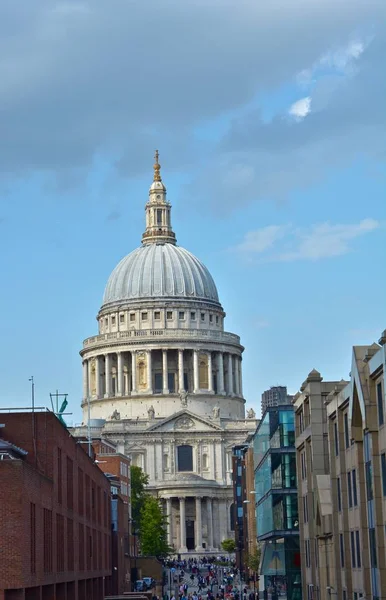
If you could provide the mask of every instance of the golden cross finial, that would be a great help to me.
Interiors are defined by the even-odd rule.
[[[154,181],[161,181],[160,170],[161,166],[159,163],[159,153],[156,149],[154,159],[155,157],[154,172]]]

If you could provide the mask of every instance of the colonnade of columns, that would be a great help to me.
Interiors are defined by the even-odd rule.
[[[213,505],[213,498],[208,496],[194,496],[195,507],[194,526],[194,548],[195,552],[211,551],[215,549],[215,542],[214,535],[215,529]],[[178,497],[179,507],[179,520],[178,531],[173,531],[177,524],[173,519],[173,514],[172,507],[173,497],[169,497],[165,499],[165,511],[167,519],[167,528],[168,544],[173,547],[175,538],[177,539],[178,553],[185,553],[188,551],[187,544],[187,535],[186,528],[187,518],[186,503],[187,497]],[[229,501],[224,499],[218,499],[218,505],[219,519],[217,537],[218,547],[225,538],[227,538],[230,527],[230,520],[228,519],[229,507]],[[203,522],[205,520],[207,534],[205,540],[205,549],[203,545]],[[203,520],[203,505],[205,505],[206,511],[206,518]]]
[[[222,395],[243,397],[242,380],[241,357],[237,354],[206,351],[195,349],[189,351],[189,357],[183,349],[162,349],[162,361],[155,369],[154,365],[154,352],[160,352],[155,350],[139,350],[123,352],[106,353],[83,360],[83,399],[119,396],[127,396],[131,394],[146,393],[161,393],[165,394],[186,392],[193,393],[215,393]],[[169,351],[177,352],[177,359],[170,366]],[[156,378],[156,374],[162,377],[162,388],[156,386],[160,379]],[[169,378],[172,374],[173,389],[169,389]],[[141,354],[145,356],[143,364],[140,358]],[[192,371],[192,377],[188,377],[187,373]]]

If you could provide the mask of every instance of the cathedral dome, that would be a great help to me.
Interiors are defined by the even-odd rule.
[[[165,299],[198,300],[213,303],[220,307],[217,289],[213,279],[207,268],[192,254],[185,249],[170,243],[149,243],[141,246],[122,259],[111,274],[104,292],[103,306],[119,302],[158,299]]]

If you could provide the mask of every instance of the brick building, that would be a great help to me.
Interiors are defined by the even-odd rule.
[[[132,589],[132,580],[131,563],[136,563],[132,559],[136,556],[137,550],[134,537],[131,532],[131,506],[130,497],[131,493],[130,478],[130,458],[117,450],[117,446],[111,441],[103,439],[92,440],[93,447],[99,468],[103,471],[110,480],[111,488],[112,530],[112,577],[110,594],[121,594]]]
[[[55,416],[49,412],[2,413],[0,420],[4,426],[0,430],[2,438],[0,446],[0,562],[0,600],[102,600],[111,583],[111,551],[110,482],[98,467]]]

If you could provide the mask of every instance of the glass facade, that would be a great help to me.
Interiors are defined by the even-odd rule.
[[[257,430],[254,438],[256,518],[258,539],[263,549],[261,573],[264,581],[264,590],[273,597],[275,596],[281,600],[300,600],[301,593],[298,505],[296,471],[295,431],[295,415],[291,405],[285,405],[267,409]]]

